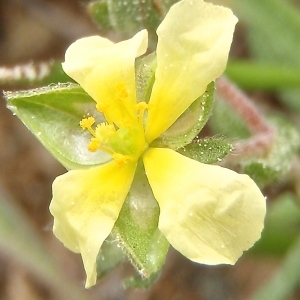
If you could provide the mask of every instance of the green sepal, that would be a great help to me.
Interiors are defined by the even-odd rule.
[[[222,99],[221,95],[219,94],[217,89],[216,94],[216,100],[214,104],[212,116],[209,120],[209,126],[214,134],[220,134],[229,138],[238,139],[243,139],[250,138],[251,134],[246,124],[242,117],[235,112],[226,101]]]
[[[124,38],[129,38],[142,29],[147,29],[149,34],[149,40],[150,48],[154,49],[157,39],[155,32],[158,26],[172,5],[178,1],[176,0],[170,0],[158,1],[148,0],[138,1],[108,0],[92,1],[87,7],[89,13],[93,19],[100,28],[106,30],[112,30],[116,32]]]
[[[136,59],[135,64],[135,74],[136,90],[137,102],[141,102],[144,101],[147,103],[149,102],[155,78],[156,60],[156,56],[155,52],[152,53],[144,57]]]
[[[110,19],[108,6],[107,1],[99,0],[101,1],[94,1],[88,4],[87,9],[94,22],[102,29],[105,30],[109,30],[113,29],[113,26]]]
[[[123,284],[125,288],[147,288],[151,286],[157,280],[161,273],[161,270],[158,271],[158,272],[151,274],[149,278],[144,278],[140,276],[133,276],[128,278],[124,280]]]
[[[113,230],[113,233],[120,246],[140,275],[144,280],[149,279],[151,276],[159,271],[164,263],[169,246],[168,242],[158,228],[159,207],[154,197],[146,176],[141,161],[138,165],[134,180],[126,200],[123,206],[118,219]]]
[[[127,259],[113,234],[110,234],[108,238],[106,239],[101,247],[101,248],[97,257],[97,280],[99,280],[100,279],[119,265],[127,260]]]
[[[214,102],[214,97],[215,85],[212,81],[207,87],[205,93],[192,103],[190,107],[178,118],[172,126],[168,129],[158,138],[153,142],[152,147],[165,147],[170,148],[175,150],[184,146],[192,142],[192,141],[198,134],[202,129],[208,120],[211,115]]]
[[[103,152],[98,151],[95,153],[88,151],[87,147],[89,143],[91,136],[88,132],[83,131],[79,125],[80,120],[85,116],[90,115],[98,118],[97,122],[105,119],[95,110],[95,102],[82,88],[75,84],[68,83],[66,84],[53,84],[43,88],[39,88],[31,90],[15,92],[5,92],[4,95],[7,101],[7,106],[29,129],[53,156],[59,161],[68,169],[86,168],[92,165],[99,164],[106,162],[110,159],[109,155]]]
[[[271,149],[266,158],[253,158],[242,163],[243,168],[243,172],[247,174],[261,187],[263,187],[271,183],[275,183],[283,179],[290,169],[292,165],[292,161],[300,147],[300,136],[298,131],[289,121],[277,116],[268,121],[275,126],[277,130],[276,136]]]
[[[232,145],[222,138],[218,138],[212,137],[213,138],[198,139],[187,145],[183,147],[176,150],[183,155],[199,162],[209,164],[213,164],[219,162],[221,162],[223,158],[231,152],[233,148]]]

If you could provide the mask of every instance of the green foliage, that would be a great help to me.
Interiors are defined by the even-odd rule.
[[[54,258],[48,248],[44,245],[41,237],[32,225],[30,221],[23,213],[17,205],[15,205],[13,199],[7,199],[0,189],[0,250],[13,258],[17,262],[22,265],[27,267],[32,273],[38,276],[39,280],[44,281],[46,285],[58,291],[62,299],[78,300],[82,300],[86,299],[81,290],[67,277]]]
[[[148,103],[150,99],[153,84],[154,84],[155,77],[156,61],[156,57],[155,53],[150,54],[150,55],[137,59],[135,68],[136,70],[135,76],[136,86],[137,102],[141,102],[144,101]]]
[[[290,193],[280,195],[277,199],[274,199],[274,203],[269,203],[268,212],[265,222],[265,227],[262,234],[262,237],[249,252],[254,253],[261,255],[274,256],[281,256],[287,253],[288,249],[293,245],[299,234],[300,230],[300,207],[296,204],[296,200],[294,196]]]
[[[82,131],[79,122],[84,115],[94,115],[96,118],[99,114],[95,115],[96,110],[95,107],[95,101],[77,85],[73,84],[60,84],[32,90],[15,92],[5,92],[5,98],[7,99],[8,107],[32,132],[52,155],[64,165],[67,169],[84,168],[91,165],[104,163],[110,159],[108,155],[102,152],[92,153],[87,149],[90,137],[88,133]]]
[[[266,300],[270,299],[275,300],[295,299],[290,297],[299,284],[300,272],[300,262],[299,258],[300,248],[300,208],[296,205],[294,196],[290,194],[285,194],[280,196],[275,203],[271,205],[266,219],[266,223],[262,238],[253,249],[261,254],[264,253],[268,255],[273,254],[280,254],[285,253],[286,255],[283,260],[282,265],[269,282],[265,283],[261,287],[250,299],[253,300]]]
[[[226,69],[226,75],[232,80],[236,83],[242,88],[250,90],[253,89],[265,90],[269,90],[274,91],[286,88],[295,88],[300,86],[300,67],[282,66],[275,62],[273,63],[259,62],[255,60],[232,60],[228,65]]]
[[[293,5],[283,0],[266,0],[262,1],[258,0],[246,1],[232,0],[233,5],[239,15],[242,22],[246,22],[247,28],[248,44],[252,55],[256,60],[265,64],[272,64],[282,68],[284,70],[287,68],[294,68],[295,70],[291,75],[298,71],[300,67],[300,60],[298,51],[295,49],[300,49],[300,39],[298,38],[300,30],[300,11],[296,9]],[[286,88],[282,88],[283,93],[280,99],[291,108],[300,111],[300,88],[296,88],[290,89]]]
[[[243,171],[253,178],[256,183],[260,186],[263,187],[269,184],[278,182],[284,179],[291,167],[293,161],[300,146],[300,136],[298,130],[288,121],[281,117],[272,117],[271,122],[276,127],[276,136],[271,148],[267,156],[263,158],[253,158],[249,161],[243,161]]]
[[[233,139],[244,139],[250,137],[250,132],[243,119],[235,112],[229,106],[221,97],[217,92],[216,94],[216,100],[213,109],[212,117],[209,119],[209,123],[210,127],[215,134],[220,134]]]
[[[128,196],[124,204],[119,217],[115,225],[113,232],[119,244],[139,273],[143,280],[142,284],[139,279],[136,282],[137,285],[151,283],[151,279],[156,278],[155,274],[159,272],[164,262],[169,246],[169,244],[157,227],[159,214],[159,208],[148,182],[144,169],[141,163],[140,163],[136,172],[134,180]],[[136,281],[132,279],[127,283],[131,285]]]
[[[184,147],[178,149],[177,152],[199,162],[209,164],[213,164],[222,161],[222,159],[232,151],[232,145],[225,140],[221,138],[208,138],[204,139],[200,139],[196,140],[189,144]]]
[[[100,279],[120,264],[126,260],[126,258],[114,235],[112,233],[104,242],[101,248],[97,257],[97,277],[98,281]]]
[[[159,0],[161,1],[145,0],[141,1],[137,0],[132,1],[116,0],[100,0],[92,2],[88,5],[88,11],[100,29],[113,30],[124,38],[128,38],[142,29],[147,29],[149,33],[150,48],[153,48],[156,43],[157,39],[155,32],[158,26],[169,9],[171,5],[177,2],[177,0]]]
[[[192,142],[193,140],[203,128],[206,123],[211,115],[213,107],[214,100],[214,96],[215,86],[213,81],[207,87],[205,93],[192,103],[190,107],[175,121],[175,123],[153,142],[153,146],[158,147],[167,147],[175,150],[184,146]]]

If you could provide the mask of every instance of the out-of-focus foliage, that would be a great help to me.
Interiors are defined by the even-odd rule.
[[[231,0],[233,7],[240,18],[241,22],[245,23],[247,27],[248,46],[255,63],[258,62],[262,65],[270,64],[271,68],[277,68],[278,71],[277,76],[283,76],[283,83],[284,81],[288,84],[284,86],[279,82],[279,87],[282,92],[280,100],[289,107],[300,111],[300,90],[299,83],[295,82],[300,66],[300,57],[299,53],[300,45],[300,39],[298,38],[300,30],[300,16],[299,7],[284,0],[266,0],[262,1],[258,0],[248,1]],[[252,75],[264,76],[266,71],[259,74],[257,71]],[[268,78],[274,81],[275,74]],[[252,76],[252,80],[257,81],[258,77]],[[289,68],[290,72],[286,72]],[[240,76],[244,75],[241,72]]]
[[[15,258],[19,262],[24,265],[46,283],[48,286],[53,288],[57,291],[59,291],[59,295],[67,299],[78,300],[84,300],[85,298],[78,287],[73,284],[62,270],[46,247],[42,242],[39,236],[29,221],[11,199],[4,197],[0,189],[0,250]]]
[[[141,1],[137,0],[99,0],[91,2],[88,6],[88,11],[101,30],[112,30],[123,38],[129,38],[142,29],[147,29],[149,33],[149,44],[152,51],[157,41],[157,39],[155,32],[158,26],[172,5],[178,1],[176,0],[161,0],[157,1],[149,0],[145,0]]]

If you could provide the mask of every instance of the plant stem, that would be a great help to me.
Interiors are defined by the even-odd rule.
[[[263,156],[267,154],[271,148],[275,135],[276,131],[265,119],[258,109],[254,105],[247,95],[237,88],[234,84],[224,77],[220,77],[216,82],[217,91],[222,98],[244,121],[253,135],[250,139],[240,142],[236,142],[234,145],[234,149],[233,154],[243,157],[248,156]]]

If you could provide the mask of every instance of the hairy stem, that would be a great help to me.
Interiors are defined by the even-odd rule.
[[[227,79],[225,77],[221,77],[216,82],[217,91],[225,102],[226,101],[231,107],[244,121],[253,135],[247,140],[234,143],[234,150],[232,153],[236,158],[237,154],[239,157],[258,156],[263,156],[267,154],[271,148],[276,132],[273,126],[268,123],[260,112],[246,95]]]

